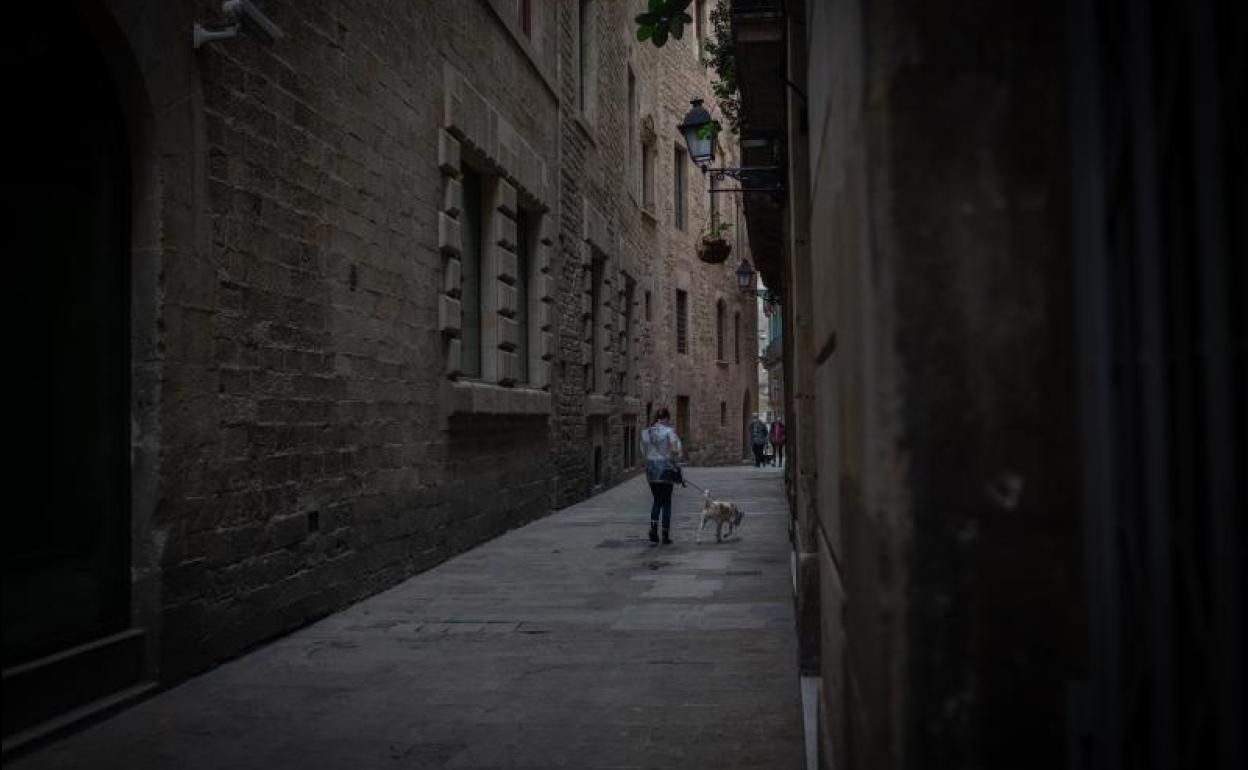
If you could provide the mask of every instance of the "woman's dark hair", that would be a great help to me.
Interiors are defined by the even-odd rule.
[[[670,420],[670,411],[665,407],[661,407],[655,412],[652,424],[656,423],[661,420]]]

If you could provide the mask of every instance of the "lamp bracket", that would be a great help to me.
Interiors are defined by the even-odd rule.
[[[744,166],[738,167],[703,168],[703,172],[710,175],[711,185],[710,193],[745,193],[749,192],[770,193],[782,193],[786,191],[786,186],[781,174],[782,166]],[[742,183],[743,187],[731,188],[718,187],[714,184],[726,179],[732,179]]]

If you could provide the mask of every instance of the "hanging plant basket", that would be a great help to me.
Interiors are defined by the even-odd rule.
[[[731,251],[732,245],[724,238],[704,238],[699,244],[697,251],[698,258],[702,261],[709,264],[721,264],[726,261]]]

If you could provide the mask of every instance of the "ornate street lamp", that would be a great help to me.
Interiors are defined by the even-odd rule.
[[[691,103],[692,107],[678,127],[684,137],[689,155],[694,164],[706,172],[708,167],[714,160],[715,131],[711,128],[713,120],[708,110],[703,106],[703,99],[692,99]]]
[[[747,259],[743,259],[735,272],[737,278],[739,290],[744,294],[752,295],[756,296],[753,285],[755,272],[751,265]]]
[[[781,200],[785,192],[785,183],[781,176],[782,166],[752,166],[711,168],[715,152],[715,141],[719,126],[705,107],[702,99],[692,99],[692,107],[678,127],[685,142],[691,160],[705,173],[709,173],[711,177],[710,193],[767,193],[777,200]],[[740,187],[726,187],[715,183],[731,178],[741,183]]]

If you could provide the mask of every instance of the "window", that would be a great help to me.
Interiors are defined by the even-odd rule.
[[[674,149],[673,160],[673,224],[676,229],[683,230],[685,226],[685,200],[686,196],[685,183],[685,153],[677,143]]]
[[[726,402],[721,401],[720,406],[720,423],[721,427],[725,427],[727,424],[727,411]]]
[[[520,383],[529,382],[529,337],[528,286],[532,244],[531,240],[535,234],[532,215],[520,209],[516,218],[516,273],[515,277],[516,299],[515,319],[517,327],[517,344],[515,352],[517,357],[516,374],[516,381]]]
[[[590,327],[587,334],[590,350],[589,372],[586,377],[587,389],[592,392],[605,392],[608,383],[604,380],[606,373],[603,366],[603,356],[602,352],[603,342],[601,333],[602,327],[602,303],[604,268],[604,260],[595,255],[592,269],[591,314],[588,322]]]
[[[517,0],[518,21],[521,29],[525,36],[531,39],[532,37],[533,25],[532,0]]]
[[[637,193],[640,174],[637,173],[639,148],[637,114],[636,78],[630,66],[627,73],[627,155],[629,183],[629,189],[633,191],[635,197],[639,197]]]
[[[687,293],[682,290],[676,290],[676,347],[679,354],[688,354],[688,331],[687,302]]]
[[[653,211],[656,203],[655,198],[654,168],[655,162],[655,150],[653,142],[642,144],[642,165],[641,174],[642,196],[642,204],[645,209]]]
[[[588,118],[594,111],[594,97],[596,93],[595,24],[595,5],[593,0],[580,0],[578,24],[579,42],[577,53],[578,57],[579,86],[578,105],[581,112]]]
[[[738,311],[734,316],[734,362],[738,364],[740,363],[740,314]]]
[[[703,62],[705,29],[706,19],[706,7],[705,0],[696,0],[695,4],[695,11],[693,17],[693,22],[695,42],[695,54],[699,62]]]
[[[463,219],[461,233],[461,281],[460,285],[461,307],[461,369],[466,376],[478,378],[481,374],[481,272],[483,233],[483,188],[481,176],[468,167],[462,166]]]
[[[636,282],[631,278],[626,278],[623,303],[624,310],[623,325],[620,333],[619,348],[623,357],[620,394],[629,395],[634,375],[631,346],[631,341]]]
[[[726,307],[724,302],[721,298],[716,305],[716,360],[721,362],[726,360],[725,355],[725,325]]]
[[[651,306],[651,293],[648,289],[644,294],[644,317],[647,322],[652,321]]]

